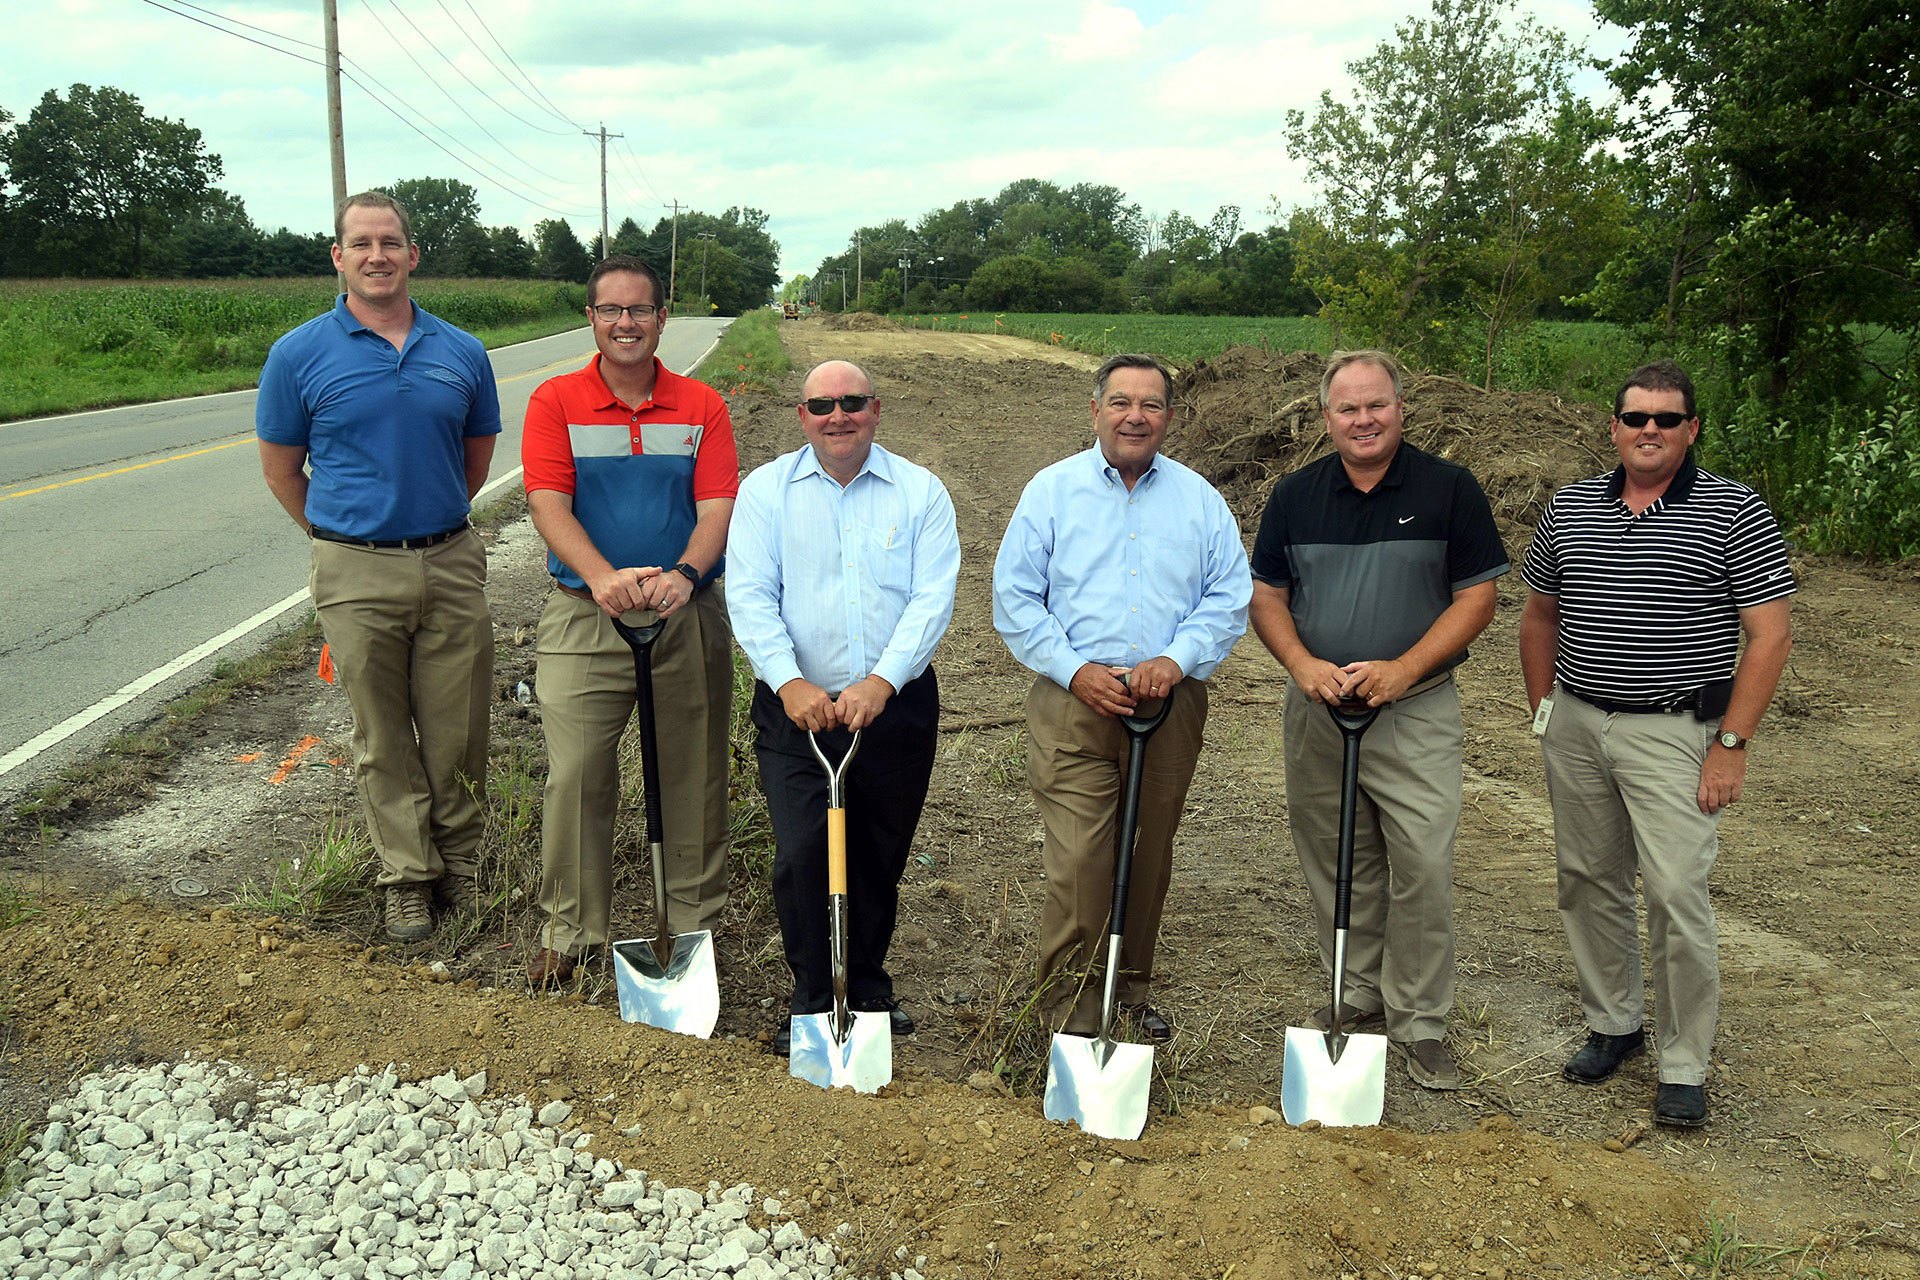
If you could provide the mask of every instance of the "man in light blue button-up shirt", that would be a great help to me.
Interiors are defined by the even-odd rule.
[[[1152,1039],[1170,1038],[1171,1023],[1147,1003],[1155,942],[1170,874],[1173,837],[1198,757],[1207,709],[1206,679],[1245,630],[1252,581],[1237,525],[1223,498],[1202,476],[1158,453],[1172,415],[1172,379],[1154,357],[1127,355],[1110,358],[1097,373],[1092,410],[1095,447],[1041,470],[1026,487],[1001,545],[994,572],[994,625],[1017,659],[1038,674],[1027,701],[1029,778],[1044,825],[1043,862],[1049,884],[1041,922],[1039,985],[1042,1004],[1054,1026],[1080,1035],[1096,1032],[1127,740],[1115,717],[1178,692],[1147,753],[1117,996]]]
[[[885,963],[897,912],[897,892],[930,780],[937,735],[938,689],[930,658],[951,619],[960,557],[953,503],[938,477],[873,442],[881,405],[864,370],[833,360],[808,373],[798,414],[807,445],[755,470],[740,487],[729,537],[728,605],[734,632],[757,677],[752,708],[759,765],[776,842],[774,896],[794,985],[791,1013],[818,1013],[830,1008],[826,851],[827,780],[806,739],[816,733],[830,759],[840,760],[857,730],[863,737],[846,779],[848,866],[848,994],[855,1009],[890,1010],[897,1035],[914,1029],[898,1002]],[[775,1035],[775,1050],[785,1052],[786,1021]]]

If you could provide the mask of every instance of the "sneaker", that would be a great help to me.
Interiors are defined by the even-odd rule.
[[[445,873],[434,885],[435,900],[443,915],[466,918],[476,914],[479,904],[479,897],[476,878],[470,874]]]
[[[1385,1034],[1387,1027],[1384,1010],[1361,1010],[1342,1002],[1342,1031],[1351,1034]],[[1307,1019],[1307,1026],[1321,1032],[1331,1032],[1333,1021],[1333,1008],[1330,1002]]]
[[[1661,1082],[1657,1087],[1654,1116],[1657,1123],[1680,1128],[1701,1128],[1707,1123],[1708,1107],[1704,1086]]]
[[[1441,1039],[1428,1039],[1409,1043],[1394,1042],[1394,1047],[1407,1058],[1410,1078],[1417,1084],[1430,1090],[1453,1091],[1461,1089],[1463,1084],[1458,1067],[1446,1044]]]
[[[390,939],[404,943],[415,943],[428,939],[434,932],[431,885],[423,882],[388,885],[385,894],[385,932]]]
[[[1609,1079],[1626,1061],[1645,1053],[1645,1032],[1644,1028],[1620,1035],[1590,1032],[1587,1042],[1563,1067],[1562,1076],[1569,1081],[1585,1084],[1597,1084]]]

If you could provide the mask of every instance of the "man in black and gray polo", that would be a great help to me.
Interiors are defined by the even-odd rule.
[[[1775,691],[1791,646],[1789,598],[1797,587],[1775,519],[1754,490],[1700,469],[1688,452],[1700,429],[1692,383],[1676,364],[1661,360],[1633,372],[1617,396],[1610,434],[1622,463],[1612,473],[1572,484],[1551,498],[1521,567],[1530,592],[1523,612],[1520,645],[1525,683],[1541,742],[1555,822],[1559,904],[1580,986],[1589,1039],[1562,1070],[1572,1082],[1598,1084],[1645,1049],[1644,998],[1635,896],[1636,871],[1646,894],[1659,1056],[1655,1120],[1688,1128],[1707,1122],[1706,1078],[1718,1011],[1717,933],[1708,890],[1720,812],[1741,795],[1751,738]]]
[[[1343,1027],[1386,1034],[1408,1061],[1410,1078],[1430,1089],[1458,1089],[1462,1080],[1444,1036],[1453,1000],[1455,949],[1451,904],[1451,859],[1461,807],[1463,728],[1452,672],[1495,613],[1495,579],[1510,568],[1485,495],[1469,471],[1402,442],[1403,374],[1395,358],[1379,350],[1334,353],[1322,379],[1323,414],[1335,452],[1281,479],[1270,497],[1254,547],[1252,623],[1289,675],[1284,714],[1286,784],[1294,843],[1316,909],[1323,966],[1331,972],[1342,736],[1321,704],[1357,699],[1381,711],[1362,744]],[[1331,1006],[1311,1020],[1324,1029],[1331,1024]]]

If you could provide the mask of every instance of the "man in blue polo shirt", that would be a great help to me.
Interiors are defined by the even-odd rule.
[[[1497,577],[1509,568],[1486,497],[1470,473],[1403,442],[1402,368],[1384,351],[1335,352],[1321,381],[1322,410],[1334,452],[1277,482],[1254,545],[1252,625],[1290,675],[1284,706],[1285,773],[1292,837],[1316,911],[1323,965],[1331,972],[1343,739],[1323,705],[1357,699],[1381,711],[1362,743],[1343,1027],[1385,1033],[1407,1060],[1411,1079],[1429,1089],[1458,1089],[1462,1080],[1445,1038],[1445,1019],[1453,1004],[1455,949],[1451,902],[1451,859],[1462,804],[1463,730],[1453,671],[1494,615]],[[1330,1027],[1330,1006],[1310,1021]]]
[[[482,344],[412,303],[407,283],[419,257],[404,208],[382,192],[354,195],[338,210],[333,260],[347,285],[332,311],[298,327],[275,342],[262,373],[255,418],[263,471],[269,490],[313,542],[309,589],[352,715],[355,780],[380,866],[387,935],[414,943],[434,932],[433,909],[469,910],[475,902],[474,873],[482,829],[493,655],[484,545],[468,523],[471,499],[484,483],[501,424],[494,376]]]
[[[612,844],[620,793],[618,743],[632,715],[636,695],[633,654],[609,621],[629,610],[655,611],[667,621],[653,648],[662,801],[666,928],[673,935],[714,930],[728,901],[728,738],[732,688],[731,638],[719,577],[740,476],[727,404],[711,387],[667,370],[655,355],[667,320],[664,292],[656,270],[638,257],[615,255],[602,260],[587,278],[588,313],[599,354],[586,367],[544,382],[528,403],[522,448],[529,511],[550,550],[547,564],[556,586],[540,620],[538,684],[549,764],[542,823],[542,944],[528,967],[535,987],[568,982],[579,961],[608,941],[613,887]]]

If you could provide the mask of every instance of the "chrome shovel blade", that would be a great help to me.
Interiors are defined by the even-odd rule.
[[[1337,1062],[1329,1051],[1329,1033],[1291,1026],[1286,1030],[1282,1084],[1282,1113],[1287,1123],[1298,1126],[1312,1120],[1327,1126],[1377,1126],[1383,1113],[1388,1037],[1376,1034],[1346,1034]]]
[[[888,1012],[851,1012],[851,1024],[845,1042],[834,1039],[831,1013],[791,1015],[790,1075],[827,1089],[847,1087],[861,1093],[874,1093],[891,1082],[891,1032]]]
[[[662,967],[651,939],[616,942],[612,947],[620,1018],[699,1038],[710,1038],[718,1020],[719,1002],[715,950],[711,931],[701,931],[675,936],[669,962]]]
[[[1086,1133],[1110,1139],[1133,1140],[1140,1136],[1146,1120],[1154,1050],[1146,1045],[1110,1042],[1110,1057],[1100,1062],[1097,1039],[1058,1032],[1051,1040],[1047,1086],[1044,1097],[1044,1115],[1048,1120],[1076,1122]]]

